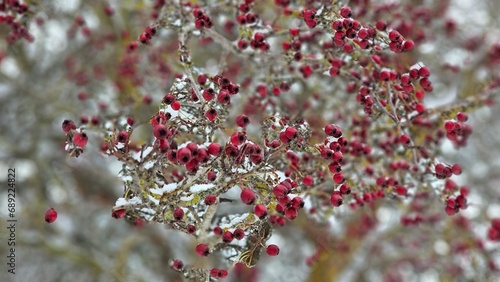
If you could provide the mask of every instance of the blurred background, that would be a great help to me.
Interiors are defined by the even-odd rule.
[[[197,261],[193,251],[195,244],[189,237],[157,224],[138,224],[111,218],[111,210],[117,198],[123,194],[123,185],[117,175],[121,167],[120,163],[99,153],[99,136],[91,132],[87,149],[80,158],[71,158],[64,150],[64,135],[60,126],[64,119],[73,119],[79,126],[81,115],[101,122],[119,113],[145,120],[156,112],[161,98],[180,69],[177,65],[177,44],[175,35],[163,30],[149,51],[141,55],[150,59],[136,62],[132,58],[124,59],[125,46],[150,24],[154,1],[96,1],[61,0],[57,1],[28,1],[32,10],[26,17],[28,27],[35,40],[30,43],[23,39],[9,45],[5,39],[0,42],[0,176],[1,191],[0,216],[5,227],[7,215],[7,169],[16,169],[16,276],[6,273],[7,234],[2,226],[0,249],[3,257],[0,281],[182,281],[178,273],[171,269],[171,259],[181,259],[188,263]],[[277,258],[262,256],[259,265],[252,269],[236,268],[227,281],[330,281],[327,277],[339,281],[495,281],[494,263],[500,268],[499,246],[485,241],[490,218],[500,217],[500,109],[497,102],[469,114],[474,131],[467,147],[457,151],[448,143],[443,144],[443,152],[448,162],[462,164],[463,174],[455,181],[470,188],[469,208],[451,219],[444,214],[441,201],[433,203],[444,219],[441,225],[406,228],[399,224],[401,214],[395,205],[382,208],[374,215],[382,225],[365,238],[349,238],[345,231],[362,220],[362,215],[345,209],[324,225],[312,224],[303,213],[293,224],[277,229],[269,243],[278,242],[282,250]],[[500,1],[492,0],[478,1],[445,1],[451,6],[438,15],[436,1],[401,1],[407,4],[428,6],[439,19],[423,29],[432,43],[422,42],[413,54],[431,68],[435,91],[425,99],[428,107],[438,107],[454,99],[464,99],[474,95],[494,67],[488,65],[486,53],[498,41]],[[192,56],[201,66],[217,66],[221,51],[216,43],[192,40],[192,46],[204,44],[201,52],[191,47]],[[44,214],[51,207],[58,212],[58,219],[52,224],[45,223]],[[315,252],[321,256],[321,262],[311,268],[306,263]],[[10,29],[4,24],[0,24],[0,38],[7,38]],[[463,236],[459,229],[468,224],[474,237]],[[318,252],[318,246],[330,246],[335,252]],[[227,19],[215,17],[218,27]],[[238,38],[234,32],[225,34],[232,40]],[[422,236],[433,239],[417,244]],[[473,246],[484,243],[484,249]],[[466,44],[478,45],[467,49]],[[448,34],[451,25],[454,33]]]

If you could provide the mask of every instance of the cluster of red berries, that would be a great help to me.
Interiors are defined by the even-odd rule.
[[[240,39],[238,42],[238,48],[242,50],[246,49],[249,45],[252,49],[256,50],[260,50],[264,52],[268,51],[270,48],[269,42],[265,41],[266,38],[263,32],[255,32],[253,36],[253,39],[252,37],[248,43],[248,41],[244,39]]]
[[[258,17],[258,14],[252,13],[250,11],[252,3],[241,3],[239,6],[239,10],[241,13],[237,15],[236,21],[237,19],[237,21],[240,25],[253,24],[257,21]]]
[[[213,23],[210,17],[206,14],[199,8],[194,8],[192,12],[192,13],[196,20],[195,21],[195,26],[196,28],[202,30],[200,29],[206,28],[210,29],[213,25]]]
[[[445,121],[444,127],[446,132],[446,138],[451,141],[454,145],[458,147],[462,147],[466,145],[468,138],[472,132],[472,127],[465,123],[468,119],[468,115],[462,112],[458,112],[456,116],[456,121],[452,120]]]
[[[438,179],[443,179],[451,177],[453,175],[460,175],[462,170],[461,171],[461,166],[457,164],[455,164],[451,166],[445,164],[439,163],[434,166],[435,174]]]
[[[150,44],[150,42],[152,39],[157,33],[157,28],[154,26],[148,26],[144,32],[138,37],[138,39],[142,44],[146,45]],[[129,49],[134,49],[133,46],[129,45]]]
[[[0,24],[6,23],[10,27],[10,31],[6,38],[7,44],[13,44],[18,40],[24,38],[28,42],[33,42],[34,38],[22,20],[16,20],[16,15],[21,15],[26,14],[29,8],[29,5],[25,3],[21,3],[17,0],[12,0],[10,1],[3,1],[4,3],[0,4],[1,11],[8,11],[12,12],[0,15]]]
[[[455,197],[450,197],[446,200],[446,204],[445,211],[449,216],[451,216],[459,212],[460,209],[465,209],[467,206],[467,202],[466,195],[461,194]]]
[[[404,51],[410,51],[414,46],[414,42],[411,40],[405,40],[403,36],[396,30],[393,30],[389,32],[389,39],[391,42],[389,43],[389,47],[392,51],[396,53],[400,53]]]

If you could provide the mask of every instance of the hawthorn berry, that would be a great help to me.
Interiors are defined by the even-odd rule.
[[[168,93],[163,97],[162,101],[163,103],[169,105],[176,101],[175,97],[172,93]]]
[[[277,256],[279,253],[279,248],[278,246],[274,244],[271,244],[266,247],[266,253],[270,256]]]
[[[267,215],[268,214],[267,209],[267,207],[263,204],[259,204],[254,207],[254,212],[256,216],[260,219],[264,219]]]
[[[313,181],[314,181],[312,176],[311,175],[307,175],[303,178],[303,182],[304,186],[309,187],[313,185]]]
[[[220,90],[218,95],[217,97],[217,101],[222,104],[229,104],[230,102],[230,95],[228,90],[224,89],[223,89],[221,90]]]
[[[205,85],[205,84],[207,80],[207,76],[203,74],[200,74],[199,76],[198,74],[197,81],[200,85]]]
[[[196,253],[200,256],[208,256],[210,253],[210,251],[207,245],[205,244],[198,244],[195,249]]]
[[[428,67],[422,66],[424,67],[421,67],[418,71],[419,76],[425,78],[430,76],[430,71]]]
[[[203,98],[207,101],[211,101],[215,96],[215,91],[211,88],[207,88],[205,89],[204,89],[202,94]]]
[[[243,39],[240,39],[237,44],[239,49],[244,50],[247,48],[248,48],[249,45],[247,41]]]
[[[296,209],[293,207],[288,207],[285,211],[285,217],[289,219],[290,220],[292,220],[296,218],[297,216],[297,209]]]
[[[171,104],[171,108],[176,111],[178,111],[181,107],[181,105],[179,101],[175,101]]]
[[[292,139],[296,138],[298,133],[296,128],[291,126],[290,126],[286,128],[285,133],[285,134],[288,139]]]
[[[217,143],[210,143],[208,147],[208,153],[213,156],[216,157],[218,157],[222,151],[222,147]]]
[[[402,144],[406,146],[411,144],[411,139],[408,135],[404,134],[400,136],[399,140]]]
[[[46,211],[45,216],[45,222],[49,223],[53,223],[57,218],[57,212],[52,208],[50,208],[50,209]]]
[[[334,182],[337,184],[341,184],[345,181],[344,177],[342,173],[335,173],[333,177]]]
[[[170,132],[166,126],[162,124],[159,124],[154,127],[153,132],[154,136],[158,139],[166,139],[169,135]]]
[[[178,259],[175,259],[173,262],[172,266],[175,270],[180,271],[183,269],[184,265],[183,261]]]
[[[239,115],[236,119],[236,124],[241,127],[246,127],[250,122],[249,117],[243,114],[241,115]]]
[[[182,208],[178,207],[174,210],[173,215],[173,216],[176,221],[180,221],[182,220],[184,216],[184,212]]]
[[[467,113],[462,112],[459,112],[458,114],[457,112],[456,119],[461,122],[466,122],[468,120],[468,116]]]
[[[240,194],[240,197],[243,203],[250,205],[254,203],[256,198],[255,193],[252,189],[249,188],[244,188]]]
[[[72,130],[76,130],[76,126],[74,122],[71,120],[66,119],[66,120],[63,121],[62,126],[63,131],[66,133],[70,132]]]
[[[214,121],[217,117],[217,111],[214,109],[212,108],[208,110],[205,113],[205,117],[210,121]]]
[[[112,213],[112,217],[116,219],[120,219],[124,217],[126,212],[126,210],[124,209],[120,209],[116,210],[113,210]]]
[[[228,231],[227,231],[223,233],[222,237],[222,241],[227,244],[233,241],[234,240],[234,236],[232,232]]]
[[[451,169],[452,169],[452,173],[455,175],[460,175],[462,172],[461,166],[457,164],[454,164]]]
[[[341,205],[342,205],[343,201],[342,197],[340,193],[335,191],[336,192],[333,192],[331,196],[330,201],[332,204],[333,205],[337,207]]]
[[[194,234],[196,231],[196,227],[194,225],[190,224],[186,227],[187,232],[190,234]]]
[[[88,137],[86,133],[84,132],[77,132],[73,137],[73,143],[77,146],[81,148],[85,147],[88,141]]]
[[[241,240],[245,237],[245,233],[243,229],[239,228],[235,229],[237,230],[234,230],[233,234],[235,239],[237,240]]]
[[[178,150],[177,151],[177,159],[180,163],[185,164],[186,164],[191,160],[192,156],[191,150],[185,147]]]
[[[223,231],[221,227],[219,226],[215,226],[213,230],[214,234],[218,235],[222,235],[223,233]]]
[[[129,139],[129,135],[128,132],[124,131],[120,131],[117,136],[117,141],[120,143],[127,143],[128,139]]]
[[[213,205],[217,200],[217,196],[213,195],[207,195],[209,196],[205,197],[204,203],[207,205]]]

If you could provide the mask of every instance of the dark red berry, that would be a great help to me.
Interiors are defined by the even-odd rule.
[[[57,212],[52,208],[48,210],[47,210],[45,214],[45,221],[48,223],[53,223],[57,218]]]
[[[279,254],[279,250],[280,251],[278,246],[274,244],[271,244],[266,247],[266,253],[270,256],[276,256]]]

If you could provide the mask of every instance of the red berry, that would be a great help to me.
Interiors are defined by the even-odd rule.
[[[120,143],[126,143],[128,141],[129,137],[128,132],[124,131],[120,131],[117,136],[117,141]]]
[[[181,107],[181,105],[179,101],[176,101],[171,104],[171,108],[176,111],[178,111]]]
[[[345,18],[350,18],[352,15],[352,9],[348,6],[344,6],[346,7],[342,7],[340,11],[341,16]]]
[[[404,134],[400,136],[399,141],[404,145],[410,145],[411,141],[411,138],[407,135]]]
[[[166,126],[162,124],[159,124],[154,127],[153,132],[154,136],[158,139],[163,139],[167,138],[170,132]]]
[[[230,94],[228,90],[224,89],[223,89],[219,91],[219,93],[217,97],[217,101],[222,104],[229,104],[230,102]]]
[[[88,141],[88,137],[86,133],[84,132],[77,132],[73,137],[73,143],[77,146],[82,148],[86,145]]]
[[[185,147],[180,149],[177,152],[177,159],[180,163],[185,164],[186,164],[191,160],[192,156],[191,150],[189,150],[189,149]]]
[[[413,48],[415,44],[414,41],[410,40],[406,40],[405,42],[404,40],[403,47],[404,51],[411,51]]]
[[[333,177],[334,182],[337,184],[341,184],[345,181],[344,177],[342,173],[335,173]]]
[[[206,90],[205,88],[202,94],[203,98],[207,101],[211,101],[215,96],[215,91],[211,88],[207,88]]]
[[[242,50],[246,49],[246,47],[247,49],[249,45],[247,41],[243,39],[242,39],[238,41],[238,48]]]
[[[174,219],[177,221],[178,221],[182,220],[184,216],[184,212],[182,208],[178,207],[174,210],[173,215]]]
[[[468,116],[467,113],[462,112],[459,112],[458,114],[457,112],[456,119],[461,122],[466,122],[468,120]]]
[[[176,101],[175,98],[175,96],[171,93],[167,93],[163,98],[163,103],[164,103],[168,105],[169,105]]]
[[[47,210],[45,214],[45,220],[47,223],[51,223],[55,221],[57,218],[57,212],[52,208],[48,210]]]
[[[210,181],[214,181],[216,179],[217,175],[214,171],[210,171],[207,175],[207,179]]]
[[[200,85],[204,85],[205,84],[207,80],[207,76],[203,74],[200,74],[197,79],[197,80]]]
[[[313,185],[313,177],[309,175],[308,175],[304,177],[303,182],[306,187],[309,187]]]
[[[256,32],[254,35],[254,40],[257,41],[255,42],[259,44],[262,43],[265,39],[265,38],[264,34],[260,32]]]
[[[260,219],[264,219],[267,215],[268,214],[267,209],[267,207],[263,204],[259,204],[254,207],[254,212],[256,216]]]
[[[196,227],[194,225],[190,224],[186,227],[187,232],[190,234],[194,234],[196,231]]]
[[[213,205],[217,200],[217,196],[213,195],[209,195],[205,198],[204,203],[207,205]]]
[[[68,119],[64,120],[62,124],[62,128],[65,133],[67,133],[72,130],[76,130],[76,126],[72,120],[66,120]]]
[[[248,188],[244,188],[246,189],[243,189],[240,195],[240,197],[243,203],[250,205],[254,203],[256,198],[255,193],[254,191]]]
[[[389,39],[394,42],[402,40],[401,39],[401,35],[398,31],[394,30],[393,30],[389,32]]]
[[[245,234],[244,230],[240,228],[238,228],[232,233],[234,234],[234,238],[238,240],[242,240],[244,238]]]
[[[457,164],[454,164],[452,167],[452,173],[455,175],[460,175],[462,171],[461,166]]]
[[[330,201],[332,204],[333,205],[337,207],[341,205],[342,205],[343,201],[342,197],[339,192],[335,192],[337,191],[333,192],[331,196]]]
[[[213,156],[215,157],[219,156],[222,151],[220,144],[216,143],[211,143],[208,147],[208,153]]]
[[[184,265],[183,261],[178,259],[177,259],[173,261],[173,265],[172,266],[175,270],[180,271],[183,269]]]
[[[116,219],[120,219],[124,217],[126,212],[126,210],[124,209],[120,209],[116,210],[113,210],[112,213],[112,217]]]
[[[222,241],[227,244],[231,242],[232,240],[233,242],[234,237],[233,233],[229,231],[225,231],[227,232],[224,232],[222,237]]]
[[[271,245],[268,245],[266,249],[266,253],[270,256],[277,256],[279,253],[279,248],[278,246],[274,244],[269,244]]]
[[[215,226],[213,230],[214,234],[218,235],[222,235],[223,231],[221,227],[219,226]]]
[[[297,216],[297,209],[294,208],[294,207],[290,207],[285,210],[285,217],[291,220],[295,219]]]
[[[418,72],[420,77],[428,77],[430,76],[430,72],[429,68],[428,68],[424,66],[420,68]]]
[[[243,115],[239,115],[236,119],[236,124],[241,127],[246,127],[250,122],[249,118],[248,117],[248,116],[241,114]]]
[[[297,137],[297,129],[294,127],[289,126],[289,127],[286,128],[285,133],[286,137],[289,139],[295,139],[293,138]]]
[[[445,211],[447,214],[448,215],[450,216],[455,215],[458,211],[458,209],[456,208],[452,208],[448,206],[446,206]]]
[[[288,191],[287,187],[282,184],[277,184],[273,189],[273,193],[277,199],[280,199],[285,197],[288,193]]]
[[[209,121],[213,121],[215,120],[217,116],[217,112],[216,110],[212,108],[212,109],[207,110],[205,114],[205,116]]]
[[[200,256],[208,256],[210,253],[208,246],[205,244],[198,244],[195,249],[196,253]]]
[[[415,110],[419,113],[421,113],[425,111],[425,105],[422,103],[417,103],[415,107]]]

